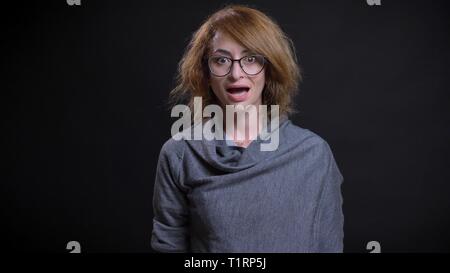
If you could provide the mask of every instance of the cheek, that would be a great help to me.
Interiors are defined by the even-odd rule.
[[[221,91],[222,85],[222,83],[220,79],[215,78],[211,78],[210,81],[211,88],[212,88],[214,93],[217,95],[217,93]]]
[[[265,76],[263,73],[260,77],[259,76],[255,82],[256,87],[257,86],[259,91],[262,91],[263,87],[264,89],[265,83]]]

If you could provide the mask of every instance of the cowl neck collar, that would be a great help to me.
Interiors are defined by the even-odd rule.
[[[277,133],[279,134],[279,147],[280,149],[283,139],[283,132],[290,122],[290,121],[286,115],[281,115],[278,128],[269,131],[267,135],[260,135],[245,148],[239,146],[229,145],[226,140],[216,140],[218,139],[208,140],[204,139],[200,140],[186,140],[190,148],[213,168],[229,173],[240,171],[250,168],[261,161],[273,156],[279,152],[277,148],[275,151],[261,151],[261,143],[270,143],[270,138],[272,134]]]

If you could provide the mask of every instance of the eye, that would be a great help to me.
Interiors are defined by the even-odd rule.
[[[229,62],[229,58],[221,56],[218,56],[213,58],[214,62],[215,63],[221,65],[227,64]]]
[[[256,57],[254,56],[248,56],[244,58],[244,61],[247,63],[251,64],[256,62]]]

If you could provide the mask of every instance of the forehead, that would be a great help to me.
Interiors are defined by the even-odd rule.
[[[228,35],[218,31],[214,36],[211,41],[211,45],[212,53],[213,53],[219,50],[224,50],[229,52],[233,55],[237,55],[244,52],[248,51],[249,50]]]

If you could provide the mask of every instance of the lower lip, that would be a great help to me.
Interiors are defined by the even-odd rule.
[[[250,90],[246,91],[248,92],[234,93],[226,92],[229,99],[234,102],[241,102],[246,100],[249,96],[249,94]]]

